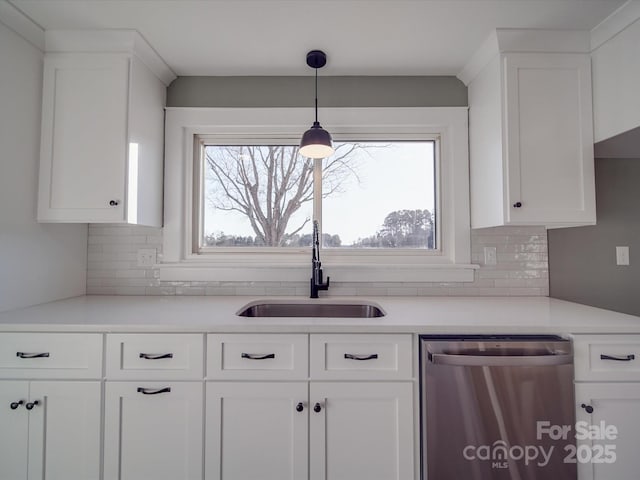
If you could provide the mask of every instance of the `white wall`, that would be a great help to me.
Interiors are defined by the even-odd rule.
[[[0,22],[0,311],[12,309],[84,294],[86,286],[87,225],[56,225],[35,223],[39,154],[42,77],[42,52]]]

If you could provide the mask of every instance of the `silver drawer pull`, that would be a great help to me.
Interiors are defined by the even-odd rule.
[[[17,357],[25,359],[42,358],[50,357],[50,356],[49,352],[37,353],[36,353],[17,352],[16,355]]]
[[[257,354],[245,353],[241,353],[241,358],[244,358],[254,360],[275,359],[275,355],[274,353],[266,354]]]
[[[165,359],[169,358],[173,358],[173,353],[159,354],[139,353],[139,358],[141,358],[151,360]]]
[[[615,356],[603,354],[601,354],[600,357],[601,360],[625,361],[631,361],[635,360],[635,356],[636,355],[632,354],[621,356]]]
[[[344,356],[345,359],[358,360],[360,361],[377,359],[378,358],[378,354],[376,353],[367,355],[353,354],[345,353]]]
[[[140,387],[138,387],[136,391],[145,395],[153,395],[165,393],[170,393],[172,388],[168,387],[167,387],[159,389],[151,389]]]

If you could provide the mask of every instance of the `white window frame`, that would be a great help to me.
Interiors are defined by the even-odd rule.
[[[270,254],[291,256],[292,253],[307,253],[309,248],[275,247],[250,247],[246,246],[238,247],[203,247],[199,245],[203,235],[204,217],[204,204],[202,179],[204,175],[203,166],[204,147],[223,145],[283,145],[292,146],[297,145],[299,138],[267,138],[261,143],[251,136],[194,135],[194,164],[191,174],[194,178],[193,193],[193,220],[190,225],[194,232],[191,237],[192,247],[187,256],[197,255],[220,256],[228,254],[240,256],[244,253],[259,254],[263,259]],[[436,249],[401,248],[378,248],[374,250],[368,248],[346,247],[327,247],[326,254],[329,258],[340,257],[352,257],[359,263],[374,264],[384,255],[397,256],[404,253],[411,256],[442,255],[441,245],[440,204],[439,192],[440,188],[440,135],[424,134],[420,135],[401,133],[387,134],[382,138],[377,134],[359,134],[357,138],[348,137],[338,134],[331,135],[334,142],[401,142],[418,141],[435,143],[435,180],[434,190],[436,198],[434,214],[436,219]],[[322,189],[323,159],[315,159],[313,167],[313,197],[312,218],[318,221],[321,235],[323,231],[323,210]],[[307,231],[301,233],[310,233],[312,228],[310,222]],[[282,258],[274,255],[273,260]]]
[[[440,161],[439,184],[436,189],[440,213],[438,254],[423,249],[381,250],[361,252],[354,249],[322,249],[321,258],[325,275],[331,275],[333,282],[417,282],[428,281],[449,282],[472,281],[475,265],[470,264],[469,177],[468,162],[468,113],[466,107],[378,107],[372,108],[322,108],[320,113],[323,126],[337,139],[361,140],[370,139],[439,139]],[[278,251],[245,251],[241,249],[203,254],[194,253],[194,246],[198,240],[193,238],[194,204],[194,159],[199,147],[198,136],[263,142],[297,139],[308,127],[313,111],[307,108],[167,108],[165,132],[165,222],[163,240],[163,261],[160,267],[160,279],[170,281],[305,281],[309,279],[310,249],[285,248]]]

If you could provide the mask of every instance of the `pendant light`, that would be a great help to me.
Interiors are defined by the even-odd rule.
[[[328,157],[334,153],[331,136],[327,131],[323,129],[318,121],[318,102],[317,87],[318,69],[323,67],[326,63],[326,54],[319,50],[313,50],[307,53],[306,61],[308,66],[315,69],[315,120],[312,126],[303,135],[300,143],[300,147],[299,151],[301,155],[308,158],[318,159]]]

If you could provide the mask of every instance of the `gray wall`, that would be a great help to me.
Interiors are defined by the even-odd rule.
[[[596,159],[596,182],[597,226],[549,230],[548,237],[550,287],[550,296],[640,316],[640,158],[620,158],[616,159]],[[616,266],[615,246],[630,246],[630,266]]]
[[[318,81],[319,107],[417,107],[468,106],[467,89],[461,81],[452,76],[411,76],[377,77],[355,76],[324,77],[320,75]],[[301,107],[314,105],[314,75],[288,77],[267,76],[257,77],[179,77],[167,88],[167,106],[172,107]]]

